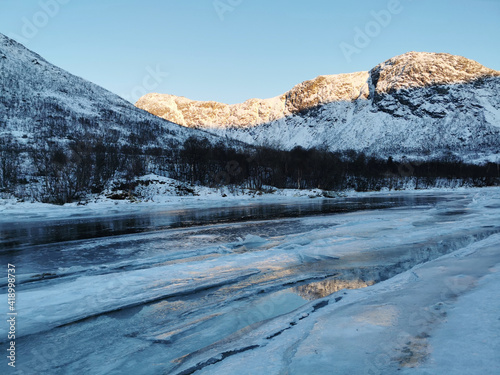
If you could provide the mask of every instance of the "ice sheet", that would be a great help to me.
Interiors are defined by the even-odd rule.
[[[19,290],[18,309],[23,314],[19,324],[20,350],[28,365],[41,367],[40,373],[77,373],[102,360],[103,349],[113,361],[96,367],[94,373],[181,373],[185,370],[221,374],[244,373],[331,373],[391,373],[395,371],[441,371],[448,357],[442,346],[452,331],[462,328],[464,336],[457,338],[457,353],[473,362],[459,342],[474,342],[473,335],[478,332],[476,353],[483,353],[484,340],[493,340],[487,335],[489,327],[498,332],[490,312],[495,310],[500,237],[500,188],[454,192],[435,204],[262,222],[233,223],[97,239],[59,245],[52,251],[83,261],[60,270],[59,278],[29,282]],[[46,342],[54,353],[42,363],[37,353]],[[470,321],[475,310],[468,310],[469,303],[477,304],[484,312],[477,321]],[[484,350],[485,369],[499,363]],[[95,263],[84,257],[86,250],[95,256]],[[5,325],[1,325],[0,337],[5,335]],[[464,329],[463,318],[470,329]]]

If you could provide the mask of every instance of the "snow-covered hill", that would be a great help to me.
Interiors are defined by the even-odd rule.
[[[300,84],[282,96],[265,100],[253,99],[242,104],[229,105],[213,102],[197,102],[169,95],[149,94],[139,100],[136,105],[159,116],[189,127],[206,128],[215,133],[255,144],[263,144],[285,149],[290,149],[298,145],[305,147],[323,147],[333,150],[358,150],[384,157],[391,156],[427,157],[451,153],[471,161],[496,160],[500,154],[500,72],[489,69],[474,61],[462,57],[445,54],[411,52],[391,59],[366,72],[318,77]]]
[[[204,132],[186,128],[161,119],[135,107],[118,96],[94,84],[73,75],[51,64],[41,57],[8,37],[0,34],[0,139],[10,141],[28,148],[35,141],[41,139],[62,143],[91,136],[119,144],[130,144],[134,146],[173,146],[192,136],[216,138]]]
[[[123,177],[130,178],[150,171],[169,176],[174,170],[179,172],[178,155],[187,139],[191,142],[219,144],[220,137],[201,130],[187,128],[160,118],[138,108],[114,94],[96,85],[60,69],[18,43],[0,33],[0,197],[13,195],[26,199],[51,202],[67,202],[87,194],[101,192],[110,181]],[[236,142],[228,139],[222,143],[227,146]]]

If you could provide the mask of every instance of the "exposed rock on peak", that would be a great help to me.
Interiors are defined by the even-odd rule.
[[[251,99],[240,104],[230,105],[213,101],[197,101],[188,99],[188,98],[165,94],[152,93],[144,96],[136,103],[137,107],[145,110],[153,114],[181,125],[189,127],[206,126],[255,125],[276,120],[284,113],[284,102],[281,97],[269,99]]]
[[[445,53],[410,52],[405,54],[392,58],[372,69],[371,74],[373,84],[377,93],[389,93],[403,89],[452,84],[463,83],[485,77],[500,76],[500,72],[485,67],[475,61],[466,58]]]
[[[368,72],[356,72],[358,73],[320,76],[312,80],[306,81],[297,85],[291,90],[284,95],[286,99],[286,108],[289,114],[303,111],[319,105],[335,101],[353,101],[359,99],[367,99],[369,95],[368,77],[369,78]]]

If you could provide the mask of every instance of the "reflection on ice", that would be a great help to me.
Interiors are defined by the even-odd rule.
[[[344,289],[358,289],[373,285],[376,281],[364,281],[359,279],[355,280],[327,279],[329,280],[325,280],[304,285],[296,287],[292,290],[296,293],[305,299],[311,301],[322,298]]]

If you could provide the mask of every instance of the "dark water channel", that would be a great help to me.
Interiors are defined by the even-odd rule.
[[[402,196],[389,196],[354,198],[320,199],[312,199],[301,202],[279,203],[259,203],[233,207],[202,208],[185,209],[172,211],[155,209],[147,212],[112,216],[83,218],[71,217],[61,220],[0,222],[0,251],[22,248],[28,246],[128,234],[140,233],[170,229],[225,223],[232,223],[256,220],[272,220],[282,218],[292,218],[308,216],[352,212],[366,210],[426,205],[432,205],[446,197],[442,196],[428,195],[424,196],[400,195]]]

